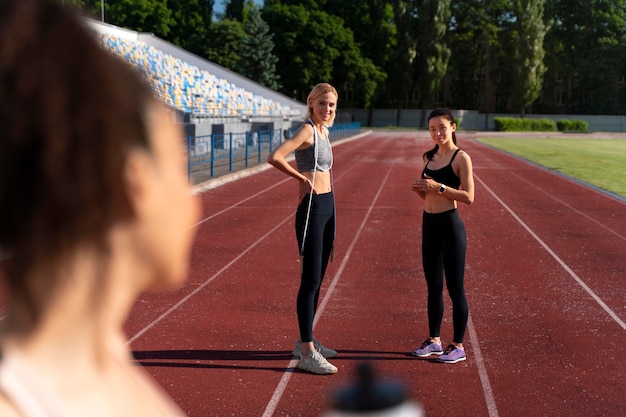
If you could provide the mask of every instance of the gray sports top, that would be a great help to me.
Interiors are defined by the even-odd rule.
[[[295,151],[295,159],[297,168],[299,172],[305,172],[320,171],[324,172],[330,170],[333,162],[331,145],[328,139],[324,140],[320,139],[316,128],[311,120],[306,121],[313,126],[314,132],[314,143],[307,148]],[[315,159],[317,151],[317,164]]]

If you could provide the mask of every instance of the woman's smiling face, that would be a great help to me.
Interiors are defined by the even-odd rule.
[[[312,114],[316,121],[320,122],[325,123],[333,119],[334,114],[336,110],[337,101],[337,97],[333,92],[328,92],[321,95],[316,98],[309,101],[309,107],[312,108]]]

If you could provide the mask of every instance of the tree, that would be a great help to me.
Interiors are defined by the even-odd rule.
[[[260,11],[257,7],[254,7],[247,16],[247,20],[244,26],[244,30],[247,36],[242,41],[241,48],[240,73],[245,76],[275,90],[280,88],[279,77],[276,73],[276,65],[279,59],[273,54],[274,44],[267,23],[262,19]]]
[[[366,59],[362,56],[351,31],[345,27],[342,19],[331,15],[317,7],[315,2],[309,0],[309,8],[299,4],[293,5],[274,0],[266,1],[262,16],[274,33],[275,50],[280,62],[278,69],[283,85],[282,92],[298,100],[305,101],[310,89],[319,82],[329,82],[335,84],[340,91],[340,100],[343,96],[341,89],[359,82],[355,96],[355,103],[362,107],[368,105],[382,74]]]
[[[237,71],[239,68],[241,44],[246,35],[241,22],[226,19],[213,23],[208,30],[208,37],[206,50],[204,55],[207,59],[216,63],[233,71]]]
[[[490,110],[490,104],[486,90],[490,81],[490,74],[494,52],[498,47],[498,35],[504,7],[508,0],[452,0],[451,5],[451,11],[452,15],[447,40],[452,52],[449,63],[450,89],[450,101],[449,105],[456,108]]]
[[[244,11],[246,0],[229,0],[226,4],[224,15],[224,18],[241,22],[244,22]]]
[[[167,0],[136,0],[132,1],[124,0],[106,0],[105,7],[106,22],[115,25],[141,32],[151,32],[162,38],[166,38],[175,23],[172,17],[171,9],[168,7]]]
[[[205,31],[207,31],[212,22],[214,5],[215,5],[215,0],[198,0],[200,10],[202,15],[202,19],[204,26]]]
[[[340,53],[334,62],[333,75],[333,82],[341,94],[342,105],[347,105],[351,107],[357,107],[370,108],[374,96],[379,85],[384,81],[386,76],[384,72],[379,68],[368,58],[363,57],[360,49],[354,40],[352,31],[348,30],[339,32],[332,38],[333,46]]]
[[[417,52],[417,43],[415,19],[416,13],[412,0],[395,0],[393,6],[395,29],[394,48],[390,51],[390,55],[388,63],[386,67],[387,79],[384,94],[376,104],[384,107],[390,105],[398,109],[408,106],[410,94],[414,89],[413,69]]]
[[[344,0],[340,2],[330,1],[325,4],[324,8],[328,13],[342,18],[346,27],[352,30],[355,42],[358,46],[361,54],[365,58],[369,59],[376,69],[386,76],[386,69],[395,66],[396,62],[392,58],[396,48],[396,24],[394,18],[394,7],[388,0]],[[384,82],[378,82],[376,91],[377,101],[386,95],[386,91]]]
[[[618,98],[620,93],[617,83],[620,75],[624,75],[624,65],[623,58],[626,54],[625,34],[626,30],[626,0],[605,1],[601,0],[547,0],[546,5],[549,15],[554,17],[554,26],[547,36],[546,42],[549,46],[548,63],[552,80],[558,78],[568,84],[565,111],[569,113],[594,114],[610,114],[618,112]],[[551,89],[550,96],[555,95]]]
[[[418,2],[417,14],[418,53],[416,61],[415,76],[420,94],[420,108],[423,110],[435,102],[434,95],[441,86],[441,82],[446,73],[451,52],[445,41],[450,15],[450,0],[422,0]],[[423,111],[421,125],[424,125],[425,116]]]
[[[166,39],[167,40],[185,49],[198,55],[204,54],[207,40],[207,30],[211,23],[210,18],[206,21],[206,10],[203,8],[207,5],[197,0],[179,0],[175,2],[169,2],[174,22]]]
[[[101,19],[103,3],[101,3],[101,0],[63,0],[65,4],[81,9],[82,13],[91,18],[99,20]]]
[[[513,107],[519,109],[523,118],[525,114],[525,108],[531,104],[539,97],[546,68],[544,64],[545,52],[543,46],[544,38],[549,26],[543,22],[544,6],[544,0],[514,0],[514,11],[516,18],[512,34],[514,49],[510,67],[512,75],[510,90]]]

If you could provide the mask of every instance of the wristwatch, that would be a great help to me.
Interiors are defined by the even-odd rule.
[[[445,184],[441,184],[441,185],[438,191],[439,194],[443,194],[446,189],[446,185]]]

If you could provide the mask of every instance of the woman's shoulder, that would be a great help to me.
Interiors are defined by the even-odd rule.
[[[313,143],[314,132],[312,124],[305,122],[300,127],[296,133],[291,139],[299,145],[303,143],[309,143],[309,144]]]
[[[314,129],[314,125],[313,124],[310,120],[306,120],[308,121],[303,122],[300,128],[300,130],[304,130],[312,134],[313,134]]]
[[[473,171],[472,164],[472,160],[469,154],[461,149],[459,149],[456,157],[452,162],[452,166],[453,170],[457,173],[457,175],[461,172],[467,172],[471,173]]]
[[[469,154],[465,151],[463,149],[459,148],[457,151],[457,155],[455,159],[456,160],[458,160],[466,162],[471,162],[471,158]]]
[[[0,389],[0,416],[5,417],[26,417],[21,414],[18,411],[10,400],[6,397],[4,393]]]

